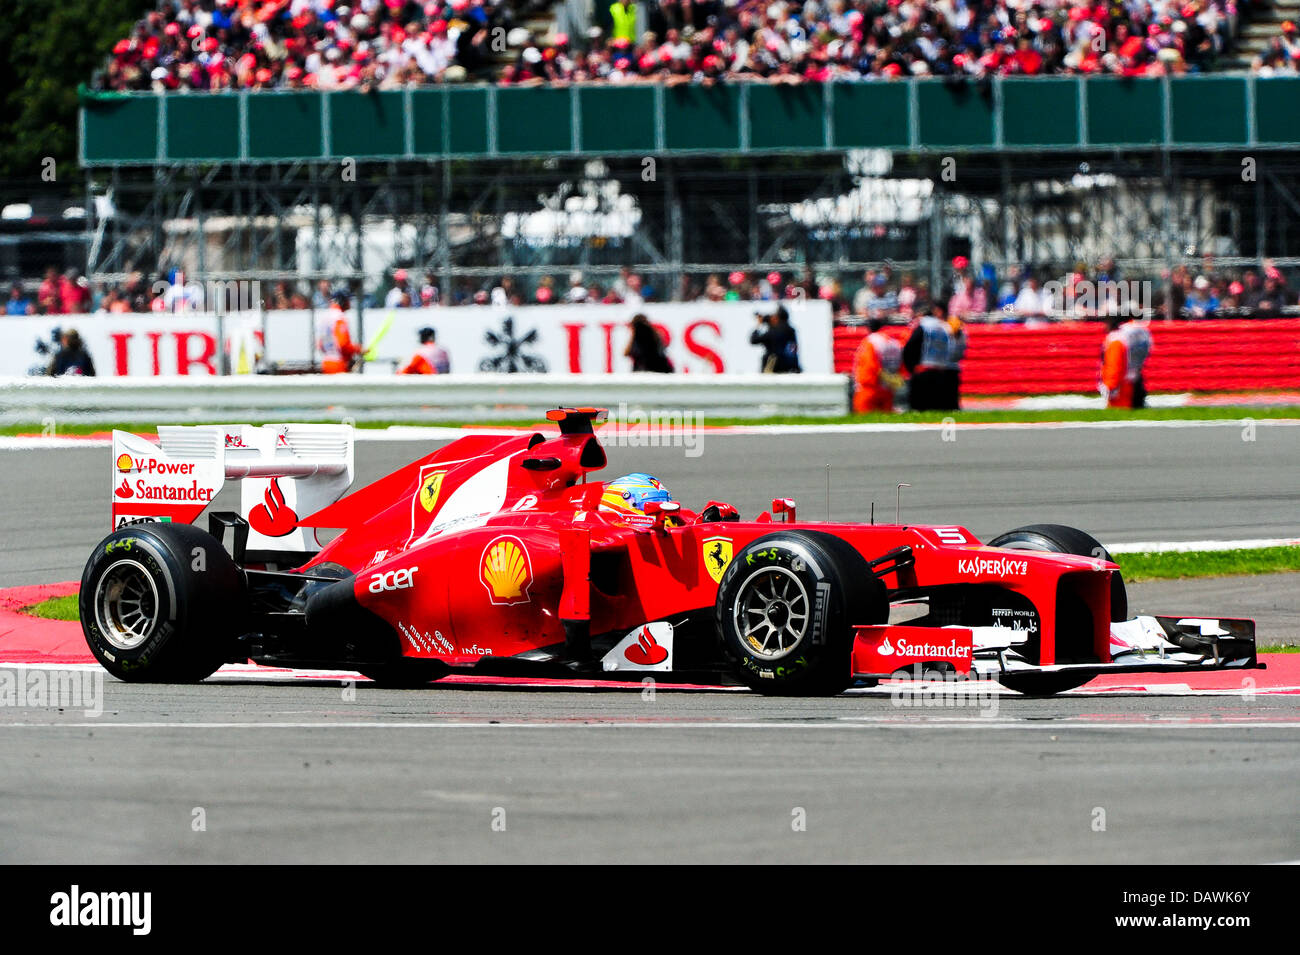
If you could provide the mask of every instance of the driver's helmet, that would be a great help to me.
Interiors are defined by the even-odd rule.
[[[644,516],[646,504],[653,501],[666,502],[673,500],[672,495],[656,477],[643,472],[634,472],[608,482],[602,496],[600,509],[633,516]]]

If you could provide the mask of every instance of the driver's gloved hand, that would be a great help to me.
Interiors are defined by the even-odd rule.
[[[740,517],[736,508],[729,504],[717,501],[709,501],[700,513],[699,521],[703,523],[708,522],[738,521]]]

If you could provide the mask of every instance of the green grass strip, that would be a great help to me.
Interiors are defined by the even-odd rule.
[[[22,612],[29,615],[55,620],[70,621],[79,620],[78,594],[74,594],[50,598],[34,605],[23,608]]]
[[[706,426],[866,424],[887,423],[941,423],[950,418],[959,424],[998,423],[1081,422],[1138,420],[1256,420],[1300,418],[1300,405],[1261,406],[1235,406],[1225,405],[1133,410],[1115,409],[1048,410],[979,410],[953,413],[933,412],[831,416],[809,416],[781,415],[753,418],[701,415],[698,422]],[[539,419],[525,417],[502,420],[445,421],[413,420],[357,421],[358,428],[380,429],[392,426],[419,426],[528,428],[540,425]],[[80,435],[120,430],[152,434],[158,422],[84,423],[70,422],[55,424],[55,435]],[[0,435],[42,434],[42,424],[34,423],[0,426]],[[648,405],[629,409],[647,412],[661,410]],[[336,418],[301,423],[339,423]],[[245,423],[254,424],[265,423],[254,420]]]
[[[1300,546],[1276,546],[1256,549],[1181,552],[1141,553],[1126,553],[1114,555],[1126,581],[1137,582],[1148,580],[1251,575],[1300,571]]]

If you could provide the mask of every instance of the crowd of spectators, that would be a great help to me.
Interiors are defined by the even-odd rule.
[[[502,83],[537,83],[574,80],[705,82],[748,80],[788,83],[932,76],[973,79],[996,75],[1021,75],[1106,73],[1135,76],[1208,71],[1232,45],[1238,13],[1236,0],[1130,0],[1108,3],[1081,0],[872,0],[854,3],[847,0],[729,0],[698,2],[663,0],[645,3],[650,28],[638,37],[618,11],[627,9],[627,0],[616,0],[610,7],[613,28],[576,52],[567,42],[548,48],[527,44],[501,78]]]
[[[1158,315],[1197,318],[1216,316],[1269,316],[1297,306],[1297,292],[1271,259],[1259,267],[1223,268],[1208,256],[1195,267],[1181,265],[1157,275],[1124,275],[1113,258],[1104,258],[1093,266],[1077,262],[1071,271],[1012,265],[1000,272],[991,265],[975,268],[964,255],[951,260],[943,285],[935,291],[925,277],[886,266],[864,272],[858,283],[836,273],[818,274],[809,266],[793,272],[685,274],[676,290],[656,288],[654,280],[626,267],[615,276],[594,279],[577,269],[561,277],[546,275],[525,284],[509,274],[485,281],[462,279],[445,295],[434,272],[417,276],[399,267],[370,292],[321,279],[314,284],[284,281],[250,287],[249,308],[260,302],[268,309],[327,309],[340,289],[358,298],[365,308],[397,309],[436,306],[496,306],[603,304],[639,305],[658,301],[771,303],[780,300],[826,300],[836,318],[908,321],[940,304],[947,315],[963,320],[1033,323],[1052,320],[1101,317],[1118,308]],[[148,281],[138,272],[119,284],[94,289],[75,269],[61,274],[51,267],[35,291],[19,283],[12,284],[5,311],[9,316],[202,310],[202,290],[174,272],[166,280]]]
[[[936,294],[909,273],[896,278],[891,269],[868,270],[851,302],[840,296],[835,281],[818,293],[834,302],[837,317],[905,319],[928,312],[935,303],[942,306],[946,315],[961,320],[981,320],[1033,324],[1054,320],[1105,317],[1115,314],[1194,318],[1218,316],[1265,317],[1297,305],[1297,297],[1283,272],[1270,260],[1264,260],[1261,268],[1225,269],[1208,257],[1195,269],[1182,264],[1157,276],[1125,276],[1110,256],[1091,267],[1080,261],[1067,274],[1012,264],[1001,275],[990,264],[976,270],[963,255],[952,259],[950,283]]]
[[[1253,59],[1252,66],[1253,71],[1264,76],[1300,74],[1300,33],[1295,22],[1289,20],[1282,22],[1279,35],[1272,38],[1264,51]]]
[[[978,79],[985,76],[1106,73],[1132,76],[1209,71],[1232,44],[1241,0],[864,0],[639,0],[594,0],[599,23],[580,37],[559,33],[534,36],[511,0],[162,0],[114,47],[95,84],[102,90],[379,89],[440,82],[495,81],[509,85],[596,81],[677,83],[755,80],[783,83],[932,76]],[[1289,23],[1256,67],[1266,71],[1296,70],[1300,48],[1294,25]]]
[[[59,314],[79,314],[91,312],[93,303],[93,294],[88,280],[75,269],[70,269],[61,274],[55,266],[48,267],[43,280],[32,292],[20,281],[11,285],[5,304],[5,315],[12,316]]]
[[[137,23],[129,36],[117,42],[95,84],[102,90],[135,90],[326,89],[395,87],[410,84],[491,79],[498,52],[507,48],[501,40],[514,24],[514,8],[500,0],[300,0],[159,0],[157,7]]]

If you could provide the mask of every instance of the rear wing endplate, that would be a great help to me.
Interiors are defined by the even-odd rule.
[[[112,485],[112,522],[114,529],[130,523],[153,521],[194,522],[216,497],[227,480],[240,480],[240,513],[250,525],[248,548],[260,551],[314,551],[321,548],[314,529],[299,525],[301,520],[342,497],[354,479],[354,435],[351,425],[279,424],[256,426],[236,425],[158,426],[158,443],[128,432],[113,431]]]

